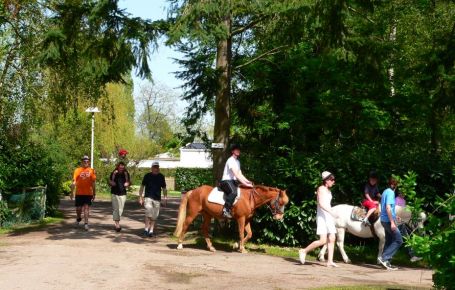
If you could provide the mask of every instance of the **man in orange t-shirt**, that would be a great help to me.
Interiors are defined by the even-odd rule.
[[[96,179],[96,175],[94,169],[90,168],[90,160],[88,156],[84,156],[81,160],[81,167],[79,167],[74,171],[73,178],[72,188],[71,199],[73,199],[75,194],[75,202],[77,217],[76,223],[78,226],[82,218],[81,219],[82,210],[84,213],[84,224],[85,230],[89,230],[88,224],[89,208],[94,200],[96,195],[95,184]]]

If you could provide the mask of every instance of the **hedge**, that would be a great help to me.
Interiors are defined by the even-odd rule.
[[[177,168],[175,172],[175,186],[176,190],[181,191],[187,191],[198,187],[205,184],[209,185],[213,185],[213,180],[212,169],[190,168]]]

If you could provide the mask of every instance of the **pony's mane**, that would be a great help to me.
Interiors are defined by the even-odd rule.
[[[259,189],[261,189],[267,191],[280,191],[280,189],[273,187],[262,185],[255,185],[254,188]]]

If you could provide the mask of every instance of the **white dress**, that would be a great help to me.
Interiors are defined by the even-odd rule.
[[[331,214],[320,207],[318,202],[316,219],[317,221],[317,235],[334,234],[336,233],[335,221],[332,215]],[[330,191],[328,191],[328,197],[325,201],[321,201],[326,203],[326,207],[331,207],[330,203],[332,199],[332,195]]]

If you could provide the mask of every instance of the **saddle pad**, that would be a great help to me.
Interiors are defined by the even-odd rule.
[[[218,187],[215,187],[210,193],[208,197],[208,202],[214,203],[222,205],[226,204],[225,203],[224,196],[224,192],[219,190],[218,191]],[[235,205],[240,197],[240,188],[238,188],[237,191],[237,196],[234,202],[234,206]]]
[[[367,213],[367,212],[364,208],[356,206],[354,206],[352,211],[351,214],[351,219],[355,221],[363,221]]]

